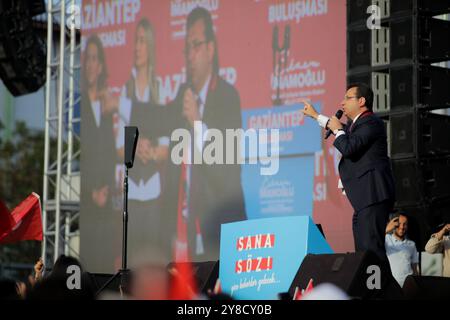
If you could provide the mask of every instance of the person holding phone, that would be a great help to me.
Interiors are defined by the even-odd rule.
[[[414,275],[418,275],[418,253],[414,241],[407,239],[408,221],[408,217],[403,213],[392,216],[386,227],[385,244],[386,252],[390,265],[393,276],[402,288],[407,276],[412,274]]]
[[[439,253],[443,253],[443,277],[450,277],[450,219],[447,218],[446,224],[442,228],[441,230],[436,233],[432,234],[431,238],[430,238],[425,247],[425,251],[431,254]]]

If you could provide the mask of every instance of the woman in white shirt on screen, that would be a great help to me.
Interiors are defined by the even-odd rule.
[[[160,134],[162,124],[156,113],[159,108],[163,108],[159,103],[159,89],[155,73],[155,40],[153,27],[146,18],[142,18],[137,25],[134,46],[134,66],[131,72],[131,76],[123,88],[119,103],[119,127],[116,145],[119,159],[123,159],[124,151],[124,127],[129,125],[138,127],[140,132],[133,169],[129,170],[129,194],[130,214],[135,214],[139,216],[136,220],[135,230],[137,234],[141,234],[137,228],[144,228],[144,226],[152,225],[151,230],[145,233],[157,233],[160,211],[159,199],[161,194],[164,164],[168,157],[169,138]],[[149,242],[144,237],[141,242]]]

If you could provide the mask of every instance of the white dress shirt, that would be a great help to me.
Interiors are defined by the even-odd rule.
[[[323,115],[319,114],[317,120],[319,124],[321,127],[326,128],[326,126],[330,118]],[[344,134],[345,134],[345,131],[341,130],[334,130],[333,132],[335,135],[335,139]],[[356,123],[357,120],[363,112],[361,112],[355,117],[352,123],[352,125]]]
[[[98,100],[94,100],[96,101],[91,102],[91,106],[97,128],[101,127],[100,126],[101,114],[101,108],[100,101]]]
[[[413,274],[412,264],[418,264],[418,253],[414,242],[405,238],[406,239],[401,240],[397,239],[393,234],[387,234],[385,237],[385,244],[386,254],[388,258],[393,276],[397,281],[402,288],[404,283],[407,276]]]
[[[198,95],[194,93],[194,96],[198,105],[200,117],[200,121],[194,124],[193,132],[191,129],[191,134],[195,135],[191,138],[195,139],[195,146],[197,150],[202,154],[204,143],[207,136],[207,132],[208,128],[205,122],[202,121],[203,116],[205,107],[205,104],[208,92],[211,76],[207,80],[202,88],[198,94]],[[186,157],[191,160],[190,163],[194,163],[193,157],[191,157],[193,151],[188,148],[188,153]]]

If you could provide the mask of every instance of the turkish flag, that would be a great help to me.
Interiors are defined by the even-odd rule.
[[[0,202],[0,244],[17,242],[27,240],[34,240],[43,241],[43,234],[40,199],[39,195],[33,192],[10,213],[4,204]]]

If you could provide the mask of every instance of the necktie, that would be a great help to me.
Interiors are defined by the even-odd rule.
[[[353,128],[354,122],[352,122],[349,129],[349,132],[351,132]]]
[[[198,165],[194,167],[191,166],[188,168],[190,173],[190,181],[191,203],[190,209],[197,210],[199,208],[195,206],[195,201],[202,201],[202,199],[198,199],[198,194],[200,194],[202,188],[207,187],[201,184],[202,180],[200,174]],[[196,255],[200,255],[204,253],[203,239],[200,224],[200,220],[198,216],[198,212],[193,212],[193,219],[195,217],[195,230],[188,230],[191,232],[195,232],[195,251]],[[201,97],[197,95],[196,100],[199,111],[200,119],[203,119],[204,107]],[[197,141],[195,141],[192,147],[199,149],[202,155],[203,143],[203,137],[201,137],[201,146],[197,145]],[[194,209],[193,208],[198,208]]]
[[[369,116],[373,114],[373,112],[369,111],[365,111],[354,121],[352,121],[349,129],[349,132],[351,132],[354,126],[355,122],[359,119],[361,119],[367,116]]]
[[[189,260],[188,253],[187,224],[187,220],[189,212],[189,187],[188,178],[187,165],[184,160],[181,164],[181,170],[179,184],[178,200],[177,217],[177,236],[175,246],[175,261],[185,261]]]
[[[197,180],[193,178],[196,171],[192,166],[195,144],[196,144],[194,130],[190,129],[191,136],[190,155],[184,155],[185,159],[181,164],[181,171],[179,183],[178,203],[177,226],[177,235],[175,253],[175,261],[189,261],[188,232],[192,232],[188,226],[188,220],[194,218],[191,211],[192,207],[192,180]],[[195,251],[197,255],[204,253],[202,236],[198,217],[195,217],[196,246]],[[203,112],[201,97],[197,96],[196,100],[200,115],[202,116]],[[189,156],[192,161],[187,161]]]

